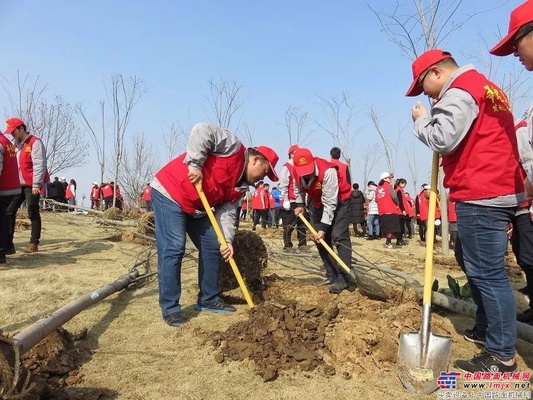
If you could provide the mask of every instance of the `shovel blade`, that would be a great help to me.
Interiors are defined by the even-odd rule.
[[[452,342],[450,337],[428,333],[427,353],[425,351],[421,332],[413,332],[411,333],[400,334],[398,365],[398,375],[402,383],[409,391],[421,394],[429,394],[439,388],[438,381],[441,372],[447,371],[448,363]]]

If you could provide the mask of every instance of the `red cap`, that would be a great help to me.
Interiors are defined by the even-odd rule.
[[[491,54],[499,56],[505,56],[514,53],[513,44],[513,40],[516,33],[523,25],[533,21],[533,1],[527,1],[511,11],[508,34],[495,45],[490,51]]]
[[[309,149],[305,148],[298,148],[293,157],[294,168],[296,172],[299,176],[303,176],[311,174],[315,171],[314,158],[312,154]]]
[[[445,59],[453,57],[450,53],[439,49],[433,49],[425,52],[421,55],[413,62],[412,67],[413,81],[406,94],[406,96],[416,96],[420,95],[423,91],[423,89],[419,87],[418,82],[421,74],[427,69],[433,65]]]
[[[279,159],[278,155],[274,150],[269,147],[265,146],[256,146],[256,150],[260,153],[269,161],[270,167],[270,171],[267,175],[272,182],[277,182],[279,179],[277,174],[275,170],[276,165]]]
[[[6,121],[6,129],[4,132],[4,134],[10,134],[17,128],[22,125],[25,125],[25,123],[20,119],[16,117],[12,118],[11,118]]]
[[[299,145],[298,144],[294,144],[289,147],[288,152],[289,155],[299,149]]]

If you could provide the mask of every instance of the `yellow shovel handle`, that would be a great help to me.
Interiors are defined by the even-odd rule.
[[[200,182],[196,182],[195,187],[198,193],[203,205],[217,236],[222,248],[228,247],[227,243],[223,234],[220,228],[213,212],[204,193]],[[247,303],[250,308],[254,308],[254,304],[244,281],[233,257],[230,257],[229,260],[230,265],[235,276],[242,291]]]
[[[435,237],[435,220],[437,200],[438,171],[439,165],[439,154],[434,151],[432,160],[431,181],[428,218],[427,222],[426,241],[426,250],[424,276],[423,305],[431,305],[431,296],[433,280],[434,241]]]
[[[319,241],[321,245],[325,248],[338,263],[348,274],[352,274],[350,269],[344,262],[323,239],[320,239]],[[302,213],[298,214],[298,215],[313,235],[317,235],[317,232],[307,219],[305,217]]]

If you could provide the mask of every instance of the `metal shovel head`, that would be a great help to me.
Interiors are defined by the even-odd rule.
[[[403,384],[409,391],[421,394],[430,394],[439,388],[438,380],[441,372],[447,371],[448,363],[452,342],[450,337],[432,334],[430,331],[428,335],[427,354],[423,354],[424,348],[422,336],[422,332],[401,333],[399,342],[398,373],[399,377]]]

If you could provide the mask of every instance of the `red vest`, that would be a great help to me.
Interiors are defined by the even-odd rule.
[[[94,200],[99,199],[100,193],[100,188],[98,187],[94,187],[93,185],[93,188],[91,190],[91,199],[93,199]]]
[[[406,213],[407,216],[412,217],[414,216],[414,212],[410,196],[404,192],[406,191],[400,187],[398,189],[403,197],[403,203]]]
[[[275,206],[275,200],[272,194],[273,193],[269,191],[268,194],[269,208],[273,209],[277,208]]]
[[[36,141],[40,141],[40,139],[33,135],[30,135],[25,143],[23,143],[18,158],[20,171],[22,175],[24,182],[27,186],[32,186],[33,182],[33,162],[31,154],[33,145]],[[48,172],[49,171],[45,171],[44,183],[51,181]]]
[[[338,179],[339,185],[339,192],[338,199],[341,201],[349,200],[351,197],[352,187],[348,181],[348,165],[336,159],[333,159],[329,162],[337,168]]]
[[[72,191],[72,189],[74,186],[74,184],[69,183],[67,186],[65,193],[65,198],[70,199],[68,198],[73,198],[75,197]]]
[[[442,156],[442,165],[445,173],[444,186],[450,189],[450,199],[455,202],[491,198],[499,196],[516,194],[524,191],[523,179],[521,178],[519,156],[512,112],[507,97],[502,90],[477,71],[471,70],[460,75],[451,83],[450,88],[460,88],[470,93],[479,106],[479,115],[468,133],[453,154]]]
[[[113,186],[109,185],[111,184],[107,184],[102,188],[101,189],[102,197],[104,198],[113,196]]]
[[[402,212],[398,206],[393,200],[390,191],[391,185],[388,181],[383,181],[383,184],[378,186],[376,189],[376,200],[378,207],[379,215],[394,214],[402,215]]]
[[[7,137],[0,133],[0,145],[3,149],[3,163],[2,170],[0,174],[0,191],[7,191],[16,189],[20,188],[20,181],[18,171],[18,167],[17,163],[15,147]]]
[[[152,190],[151,186],[146,186],[143,190],[143,197],[145,201],[151,201],[151,190]]]
[[[247,210],[248,201],[245,198],[242,203],[241,208],[243,210]]]
[[[260,210],[265,209],[265,204],[263,203],[264,197],[264,191],[263,187],[257,187],[255,191],[252,194],[252,209],[255,210]]]
[[[334,166],[326,160],[321,158],[315,157],[314,162],[318,170],[318,176],[316,176],[310,188],[305,190],[301,185],[301,177],[296,173],[296,169],[293,168],[294,178],[300,189],[308,194],[308,199],[313,202],[313,205],[317,208],[322,208],[322,203],[321,199],[322,195],[322,188],[325,172],[330,168],[334,168]]]
[[[419,215],[417,216],[421,221],[425,221],[428,220],[429,210],[429,199],[425,197],[425,190],[422,190],[417,197],[418,197],[419,207]],[[438,219],[441,217],[441,213],[439,203],[439,199],[437,199],[437,201],[435,213],[435,218]]]
[[[246,148],[242,145],[236,153],[228,156],[220,157],[212,153],[208,153],[202,171],[203,176],[202,181],[202,188],[210,206],[216,206],[227,201],[235,202],[242,196],[242,192],[235,190],[235,187],[240,177],[246,162],[245,157]],[[169,194],[180,206],[184,212],[190,214],[197,210],[204,210],[203,206],[194,184],[189,181],[188,174],[188,166],[184,162],[187,153],[183,154],[171,161],[156,173],[156,177]]]
[[[294,202],[296,198],[295,196],[294,189],[293,168],[292,164],[288,162],[287,161],[284,165],[288,170],[289,171],[288,182],[288,197],[289,201],[293,201]]]

